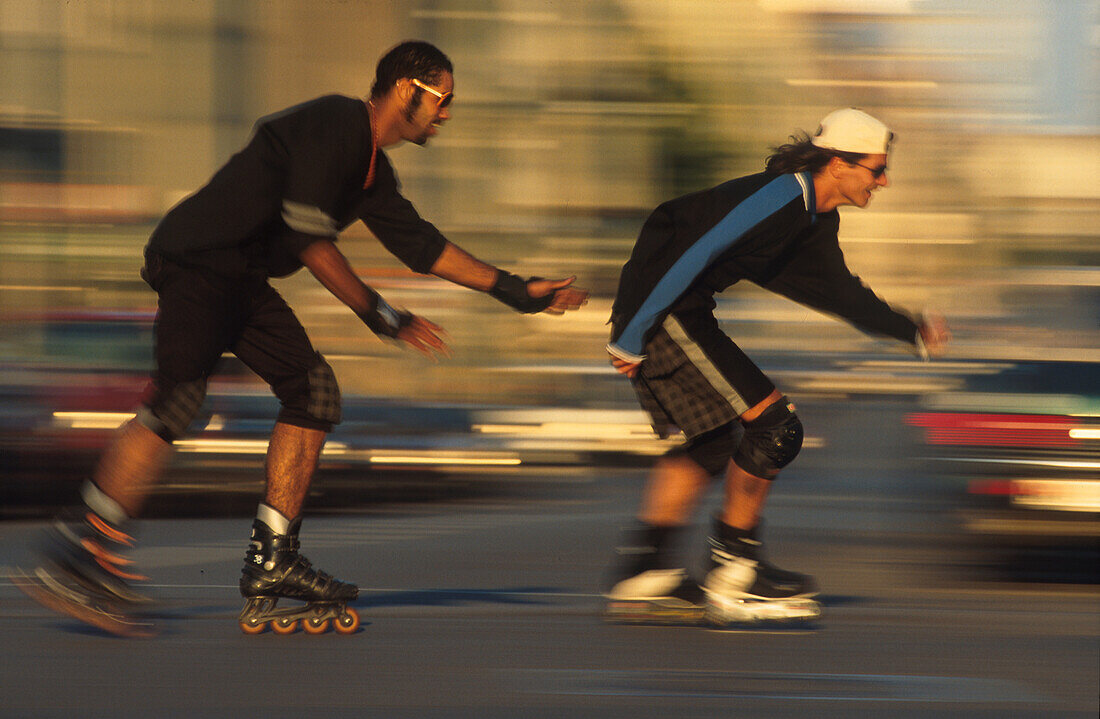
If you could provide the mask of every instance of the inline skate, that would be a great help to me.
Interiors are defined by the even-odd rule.
[[[816,584],[812,577],[778,568],[764,559],[757,529],[745,532],[716,521],[716,531],[709,539],[708,569],[703,584],[705,599],[704,617],[707,623],[717,626],[802,623],[811,622],[821,616],[820,604],[812,598],[817,594]]]
[[[299,517],[290,523],[287,534],[278,534],[258,518],[253,523],[250,546],[246,553],[239,586],[246,603],[239,617],[240,628],[247,634],[262,633],[269,623],[275,634],[289,634],[296,631],[300,619],[303,630],[311,635],[325,632],[331,623],[337,633],[350,634],[356,631],[360,623],[358,613],[345,605],[358,596],[358,586],[335,579],[329,574],[313,569],[309,560],[299,554],[298,534],[301,521]],[[304,605],[277,608],[278,601],[283,598],[305,601]]]
[[[153,623],[141,617],[141,610],[151,603],[151,598],[136,589],[132,583],[144,581],[148,578],[132,571],[132,561],[122,554],[133,545],[133,540],[120,523],[112,522],[89,508],[80,514],[72,513],[58,517],[45,533],[41,547],[42,563],[29,572],[18,568],[13,575],[13,582],[24,592],[47,608],[65,614],[116,635],[130,637],[149,637],[156,633]]]
[[[675,560],[666,549],[672,539],[682,528],[647,526],[626,532],[622,543],[617,549],[618,556],[605,592],[604,618],[609,622],[647,624],[696,624],[702,619],[705,607],[705,596],[698,584],[687,576],[685,569],[674,566]]]

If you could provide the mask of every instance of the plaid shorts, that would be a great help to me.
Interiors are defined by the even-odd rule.
[[[649,413],[654,431],[663,439],[679,429],[689,439],[731,422],[774,391],[774,384],[721,330],[712,314],[699,312],[677,316],[670,314],[645,347],[646,358],[632,382],[641,406]]]
[[[336,378],[328,363],[313,347],[303,327],[278,292],[263,280],[232,283],[201,269],[184,267],[150,252],[142,275],[158,294],[158,311],[154,333],[156,368],[146,406],[177,437],[183,434],[205,397],[207,379],[213,374],[224,352],[231,352],[272,387],[281,404],[278,422],[328,432],[341,418],[341,400]]]

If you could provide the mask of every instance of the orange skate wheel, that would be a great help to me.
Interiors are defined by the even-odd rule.
[[[253,635],[262,633],[266,628],[267,623],[262,621],[244,621],[240,622],[240,629],[246,634]]]
[[[319,620],[315,618],[312,618],[302,621],[302,628],[306,633],[315,635],[324,633],[328,628],[330,620],[328,619]]]
[[[360,625],[360,617],[354,608],[347,608],[336,620],[334,624],[334,628],[337,633],[346,634],[354,633]]]
[[[280,635],[288,635],[293,633],[297,630],[298,621],[295,619],[282,618],[271,622],[271,627],[273,632]]]

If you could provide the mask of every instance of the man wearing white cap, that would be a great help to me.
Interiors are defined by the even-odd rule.
[[[678,427],[687,440],[657,461],[637,515],[638,525],[626,532],[606,595],[608,618],[632,621],[675,621],[705,618],[719,624],[741,621],[811,619],[819,614],[813,578],[777,568],[763,559],[759,520],[773,478],[799,453],[804,433],[794,406],[722,330],[714,316],[714,294],[743,279],[845,320],[862,331],[907,342],[924,358],[941,353],[950,336],[941,317],[915,319],[882,301],[848,270],[837,238],[840,205],[866,206],[877,189],[888,186],[887,161],[893,134],[880,120],[850,107],[826,115],[814,137],[802,133],[774,150],[763,171],[661,204],[647,220],[621,276],[611,318],[613,328],[607,349],[617,370],[629,378],[657,433],[663,437]],[[712,476],[725,476],[725,498],[710,537],[706,571],[701,583],[690,578],[674,548]]]

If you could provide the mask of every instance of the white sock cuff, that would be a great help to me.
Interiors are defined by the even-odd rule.
[[[85,480],[81,490],[81,495],[86,505],[94,512],[114,525],[123,525],[129,518],[124,509],[119,504],[104,493],[90,480]]]
[[[277,534],[284,535],[288,533],[290,520],[273,508],[261,502],[258,507],[257,518],[271,529]]]

